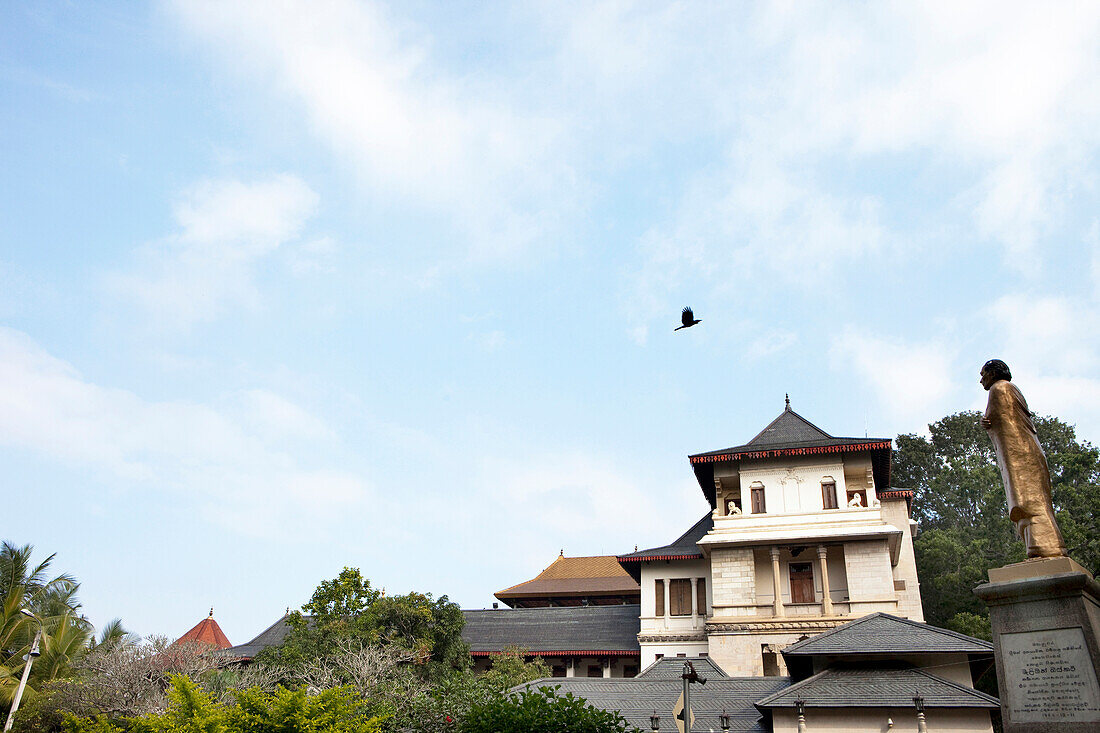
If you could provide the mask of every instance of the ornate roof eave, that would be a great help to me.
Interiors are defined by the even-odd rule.
[[[640,650],[523,650],[523,656],[617,656],[621,657],[640,656]],[[470,655],[474,657],[483,657],[498,656],[508,652],[495,650],[493,651],[471,651]]]
[[[869,440],[864,442],[833,445],[794,447],[769,449],[741,450],[725,453],[708,453],[689,456],[690,463],[695,464],[727,462],[745,459],[759,459],[836,453],[859,452],[873,450],[890,450],[892,446],[892,440]]]

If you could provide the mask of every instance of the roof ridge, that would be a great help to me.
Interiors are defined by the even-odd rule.
[[[918,667],[914,667],[913,670],[921,675],[945,684],[967,694],[975,695],[989,702],[995,703],[999,705],[999,699],[985,693],[972,687],[967,686],[932,673],[923,668]]]
[[[887,613],[880,611],[866,615],[822,633],[815,635],[784,648],[783,653],[800,652],[802,648],[817,643],[834,635],[848,632],[854,628],[877,619],[886,619],[892,622],[901,623],[924,632],[946,636],[962,641],[977,645],[992,651],[993,647],[990,642],[963,634],[959,632]]]
[[[763,429],[749,441],[744,445],[752,445],[788,415],[799,420],[803,424],[821,434],[821,437],[831,439],[835,437],[829,434],[790,408],[789,403],[782,413],[774,419]]]

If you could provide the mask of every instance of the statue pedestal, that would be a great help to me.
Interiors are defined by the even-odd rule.
[[[1005,733],[1050,733],[1066,731],[1100,731],[1100,586],[1086,570],[1068,557],[1034,559],[989,571],[990,581],[973,590],[989,607],[999,691]]]

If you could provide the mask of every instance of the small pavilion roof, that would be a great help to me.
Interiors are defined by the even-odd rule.
[[[226,649],[233,646],[213,617],[213,608],[208,616],[180,637],[175,643],[179,643],[189,641],[198,642],[210,645],[217,649]]]
[[[640,606],[636,604],[614,606],[561,607],[479,610],[464,610],[465,624],[461,633],[473,656],[487,656],[499,653],[511,647],[522,647],[528,655],[561,655],[640,656],[638,639]]]
[[[795,708],[800,701],[808,707],[850,708],[873,708],[912,707],[914,697],[919,694],[924,700],[925,706],[933,708],[977,708],[994,709],[1000,707],[997,699],[974,689],[948,680],[916,667],[893,664],[833,667],[761,699],[755,704],[761,710],[773,708]]]
[[[990,655],[994,652],[991,643],[953,631],[880,612],[864,616],[848,623],[786,647],[782,652],[785,657],[794,656],[892,654],[958,653]]]
[[[867,438],[833,437],[791,409],[788,398],[784,411],[746,444],[690,455],[689,459],[701,488],[713,508],[716,504],[714,481],[714,463],[737,462],[743,459],[755,459],[870,451],[871,455],[876,485],[886,487],[890,485],[890,461],[892,441],[888,438]]]
[[[666,656],[656,660],[637,675],[637,678],[659,679],[681,681],[685,662],[691,662],[699,675],[706,680],[730,678],[727,673],[709,657],[688,657]]]
[[[603,596],[637,596],[640,592],[639,584],[622,567],[614,556],[566,557],[562,555],[533,579],[494,593],[495,597],[510,605],[520,600],[554,597],[564,597],[589,598]]]

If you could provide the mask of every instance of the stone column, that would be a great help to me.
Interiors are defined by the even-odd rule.
[[[697,604],[698,600],[697,588],[698,584],[698,579],[693,577],[691,580],[691,600],[692,608],[693,626],[696,624],[700,611]]]
[[[822,610],[824,615],[831,616],[833,612],[830,593],[827,558],[827,548],[823,545],[817,545],[817,555],[819,559],[822,589]]]
[[[565,660],[566,662],[566,677],[570,678],[575,677],[575,670],[576,664],[574,659],[569,658]]]
[[[664,599],[664,612],[663,614],[666,628],[670,617],[670,607],[671,585],[670,578],[666,578],[663,580],[665,588]]]
[[[782,601],[781,586],[781,571],[779,559],[780,555],[780,551],[778,547],[770,547],[770,555],[772,563],[773,587],[774,598],[773,607],[774,616],[779,617],[784,616],[784,610]]]
[[[601,661],[602,667],[602,673],[604,678],[610,678],[612,675],[612,662],[609,658]]]

